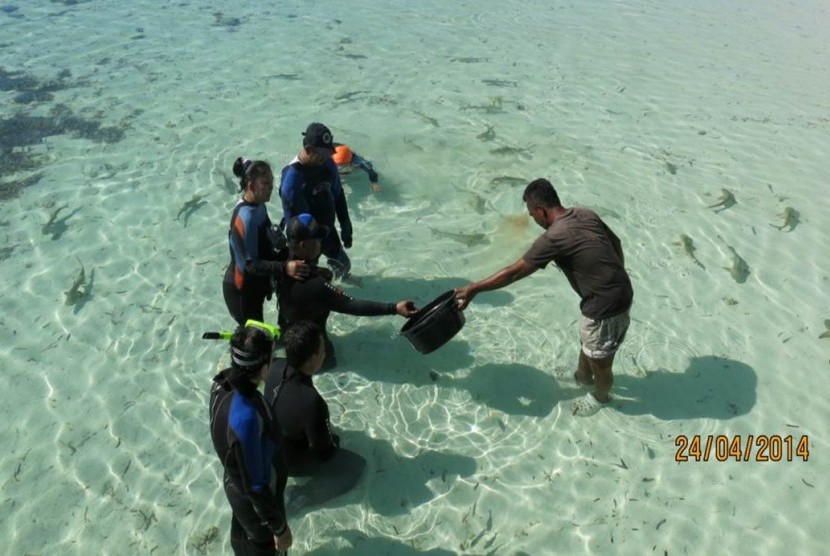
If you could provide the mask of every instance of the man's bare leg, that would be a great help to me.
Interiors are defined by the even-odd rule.
[[[609,393],[613,384],[613,374],[612,369],[615,353],[603,359],[593,359],[585,357],[589,366],[594,380],[595,390],[592,395],[601,403],[607,403],[610,399]]]
[[[593,372],[589,363],[589,359],[585,354],[580,347],[577,369],[574,374],[574,378],[578,384],[585,386],[590,386],[594,385],[594,379]]]

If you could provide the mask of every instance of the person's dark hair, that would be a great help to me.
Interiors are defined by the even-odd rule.
[[[266,162],[261,160],[253,161],[243,157],[239,157],[234,161],[233,170],[234,175],[240,178],[240,190],[245,190],[248,181],[267,176],[273,175],[270,165]]]
[[[263,364],[270,362],[273,346],[273,339],[264,331],[255,327],[247,327],[236,330],[231,338],[231,363],[235,373],[249,378],[255,376],[261,369]]]
[[[556,207],[561,205],[559,197],[552,184],[547,180],[543,178],[539,178],[529,183],[523,194],[523,201],[530,204],[548,208]]]
[[[323,342],[322,331],[319,325],[310,321],[299,321],[288,328],[283,337],[286,353],[286,357],[288,364],[295,368],[303,366],[311,357],[315,355],[320,348],[320,343]]]

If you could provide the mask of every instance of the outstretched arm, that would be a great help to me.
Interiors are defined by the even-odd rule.
[[[459,309],[464,310],[478,293],[502,288],[527,276],[539,269],[521,258],[513,264],[503,268],[489,277],[456,289],[456,296],[459,301]]]
[[[379,177],[376,171],[375,171],[371,162],[365,159],[353,151],[352,154],[352,164],[362,169],[368,174],[370,182],[370,186],[373,193],[377,193],[381,191],[380,183],[378,183]]]

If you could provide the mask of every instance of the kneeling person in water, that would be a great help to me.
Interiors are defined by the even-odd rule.
[[[286,359],[274,359],[265,382],[265,397],[271,410],[274,426],[281,433],[280,446],[290,477],[313,477],[312,481],[292,485],[286,493],[286,504],[294,511],[324,503],[351,490],[358,481],[366,465],[365,459],[357,453],[341,448],[339,436],[332,432],[327,404],[314,386],[313,376],[318,373],[325,358],[325,344],[320,326],[308,321],[300,321],[287,330],[284,336]]]
[[[412,301],[405,300],[394,303],[383,303],[372,301],[355,299],[330,283],[320,268],[312,266],[308,277],[304,282],[277,277],[277,291],[280,327],[285,331],[293,324],[302,320],[308,320],[317,324],[321,329],[326,347],[326,358],[323,364],[324,370],[336,367],[334,348],[329,339],[326,330],[327,319],[332,311],[359,316],[376,316],[397,314],[404,317],[412,317],[417,311]],[[315,261],[319,256],[323,242],[329,232],[328,228],[318,224],[310,214],[302,214],[290,219],[287,227],[289,246],[289,260]]]

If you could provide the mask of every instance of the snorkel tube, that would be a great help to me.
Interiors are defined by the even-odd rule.
[[[257,328],[265,332],[274,340],[279,339],[281,335],[281,331],[279,327],[265,322],[250,319],[245,322],[244,328],[253,327]],[[230,340],[235,332],[233,331],[219,331],[217,332],[204,332],[202,336],[202,340]]]

